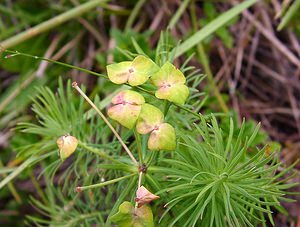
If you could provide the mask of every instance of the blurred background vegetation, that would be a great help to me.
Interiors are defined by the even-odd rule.
[[[270,144],[277,147],[281,146],[281,158],[284,163],[291,164],[300,157],[300,8],[300,1],[261,0],[225,25],[186,53],[175,60],[175,64],[180,67],[188,57],[192,55],[189,65],[194,66],[206,77],[198,89],[209,95],[201,110],[206,113],[215,112],[233,114],[237,125],[244,118],[262,123],[262,129],[258,143],[268,140],[277,141]],[[130,52],[137,53],[137,46],[150,57],[155,57],[155,49],[163,31],[167,31],[166,35],[170,48],[190,36],[220,15],[238,3],[234,0],[225,1],[179,0],[152,0],[98,1],[95,7],[91,7],[81,14],[72,14],[72,10],[89,1],[72,0],[1,0],[0,5],[0,45],[7,48],[60,61],[105,74],[105,66],[110,63],[126,60]],[[15,129],[17,123],[35,121],[35,113],[31,110],[32,99],[38,95],[37,86],[46,85],[53,91],[57,90],[60,76],[64,84],[69,78],[84,84],[92,97],[98,95],[101,99],[111,94],[116,88],[105,80],[87,73],[42,61],[37,61],[31,58],[9,56],[5,59],[3,54],[0,61],[0,180],[24,162],[21,157],[15,157],[20,147],[39,141],[39,136],[25,134]],[[48,163],[44,162],[34,168],[28,168],[6,187],[0,189],[0,226],[22,226],[26,215],[33,215],[37,213],[29,197],[45,199],[41,189],[46,187],[47,179],[37,177]],[[291,204],[283,204],[289,213],[288,217],[275,213],[274,219],[277,226],[295,226],[300,215],[299,202]],[[25,36],[16,35],[59,15],[69,11],[69,17],[63,21],[54,21],[52,25],[37,34],[32,31]],[[249,121],[248,127],[253,128],[255,124]],[[225,129],[227,124],[223,122]]]

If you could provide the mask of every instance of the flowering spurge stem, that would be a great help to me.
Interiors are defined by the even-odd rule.
[[[84,186],[80,186],[76,187],[76,192],[81,192],[88,189],[98,188],[101,187],[115,183],[128,178],[132,177],[137,174],[135,173],[121,177],[115,179],[100,183],[91,185]]]
[[[97,107],[86,95],[82,90],[78,87],[77,82],[73,82],[72,85],[80,94],[96,111],[108,126],[114,134],[119,141],[123,147],[124,149],[132,160],[136,166],[138,166],[138,162],[137,161],[134,157],[129,149],[117,132],[107,119]]]
[[[99,155],[99,156],[117,164],[125,164],[115,159],[104,152],[104,151],[94,147],[88,146],[87,144],[80,141],[78,141],[78,145],[88,151],[96,154]]]
[[[141,186],[141,184],[143,172],[141,171],[139,172],[138,185],[138,190]],[[135,205],[135,211],[138,207],[138,202],[136,202]]]
[[[7,59],[16,56],[22,56],[32,58],[39,61],[46,61],[51,63],[60,65],[64,67],[73,69],[87,73],[93,75],[105,78],[109,78],[107,76],[93,71],[76,66],[72,65],[62,62],[54,60],[47,58],[34,55],[29,55],[31,54],[24,53],[17,51],[10,50],[6,49],[4,51],[4,48],[0,46],[0,55],[3,51],[3,53],[8,53],[10,54],[3,57]]]
[[[134,131],[134,133],[136,141],[137,147],[139,157],[139,161],[142,165],[144,163],[143,156],[141,138],[140,134],[138,133],[136,129],[132,130]]]

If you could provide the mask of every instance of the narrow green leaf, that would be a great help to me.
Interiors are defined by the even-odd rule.
[[[184,0],[180,5],[180,7],[179,8],[171,19],[168,26],[170,28],[168,29],[173,29],[176,24],[180,18],[181,16],[185,11],[190,1],[191,0]]]
[[[56,153],[56,151],[40,156],[32,156],[25,161],[12,172],[0,182],[0,189],[2,188],[8,183],[16,177],[25,169],[33,164],[46,158],[55,153]]]
[[[299,14],[300,4],[300,0],[295,0],[289,8],[287,12],[286,12],[277,28],[278,31],[282,30],[289,22],[295,15]]]
[[[217,30],[221,27],[223,26],[236,16],[238,15],[244,10],[248,8],[258,1],[256,0],[248,0],[243,2],[222,14],[203,28],[187,39],[181,44],[177,47],[175,55],[175,59],[176,58],[180,56],[193,47],[202,41],[207,37]],[[174,48],[172,51],[176,50]]]

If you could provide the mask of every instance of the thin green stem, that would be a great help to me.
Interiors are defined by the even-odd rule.
[[[139,173],[138,184],[138,188],[140,188],[141,187],[142,179],[143,172],[141,170]]]
[[[47,58],[42,57],[34,55],[26,54],[28,53],[23,53],[18,51],[8,50],[2,49],[4,48],[0,46],[0,54],[1,52],[5,53],[9,53],[11,54],[4,57],[7,58],[18,56],[21,56],[28,57],[32,58],[36,60],[45,61],[63,66],[67,68],[69,68],[77,70],[93,75],[105,78],[106,79],[108,79],[108,76],[103,74],[98,73],[87,69],[76,66],[58,61]],[[151,95],[154,95],[154,92],[149,91],[140,86],[135,86],[134,88],[140,91],[147,93]],[[127,83],[125,84],[131,87],[133,87]]]
[[[79,67],[65,63],[58,61],[53,60],[51,59],[38,56],[31,55],[26,53],[18,52],[20,51],[6,50],[2,50],[2,52],[10,53],[12,55],[8,55],[4,57],[7,58],[8,58],[20,55],[21,56],[29,57],[38,60],[43,60],[52,63],[56,64],[69,68],[75,69],[80,71],[85,72],[89,74],[94,75],[105,78],[109,78],[107,76],[96,72]]]
[[[187,112],[192,114],[193,115],[199,118],[200,118],[201,114],[199,114],[181,105],[174,103],[173,102],[174,105],[183,110]]]
[[[125,164],[115,159],[109,155],[107,154],[103,151],[94,147],[91,147],[87,145],[87,144],[80,141],[78,141],[78,145],[88,151],[96,154],[103,158],[104,158],[113,162],[117,164]]]
[[[150,156],[146,162],[147,166],[148,168],[157,154],[157,152],[151,152]]]
[[[120,136],[114,128],[110,123],[108,120],[102,113],[99,109],[86,95],[78,86],[76,82],[73,82],[72,85],[80,94],[96,111],[108,126],[114,134],[121,144],[125,150],[136,166],[138,166],[138,163],[129,149],[126,144],[125,144]]]
[[[76,191],[79,192],[81,192],[88,189],[98,188],[108,185],[118,182],[125,179],[133,177],[133,176],[137,174],[135,173],[128,175],[118,178],[108,181],[96,184],[85,186],[80,186],[76,187]]]
[[[167,100],[164,100],[164,116],[166,116],[169,110],[169,108],[170,108],[172,103]]]
[[[108,0],[93,0],[91,1],[87,1],[87,2],[57,16],[41,23],[31,28],[12,37],[7,39],[0,43],[0,45],[4,47],[5,49],[16,45],[42,33],[60,25],[65,22],[72,19],[77,17],[87,12],[96,7],[100,4],[105,2]]]
[[[144,161],[143,160],[143,153],[142,148],[141,137],[140,135],[135,128],[133,130],[137,146],[138,153],[139,157],[139,163],[142,165]]]
[[[281,22],[280,23],[277,28],[278,31],[282,30],[289,22],[293,17],[299,13],[300,5],[300,0],[295,0],[289,8],[285,14],[282,18]]]
[[[139,173],[138,183],[138,187],[137,190],[141,187],[142,179],[143,172],[141,170]],[[136,202],[135,205],[135,211],[138,207],[138,202]]]

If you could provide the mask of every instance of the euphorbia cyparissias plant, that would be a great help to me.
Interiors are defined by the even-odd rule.
[[[150,59],[141,55],[139,55],[132,61],[126,61],[109,65],[107,67],[107,71],[108,77],[113,83],[118,84],[122,84],[127,83],[132,86],[137,86],[145,83],[149,78],[152,74],[159,70],[159,67]]]

